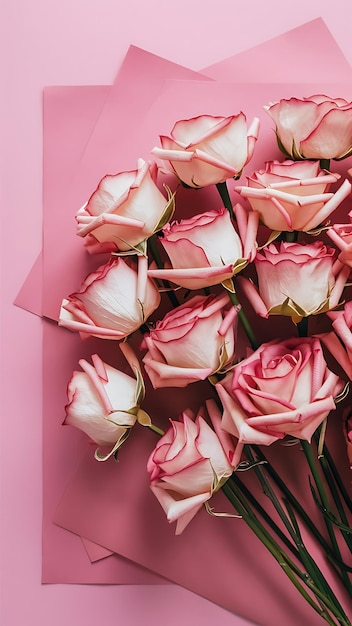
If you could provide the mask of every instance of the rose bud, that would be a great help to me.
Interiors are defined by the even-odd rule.
[[[256,253],[256,239],[258,224],[258,214],[252,211],[246,212],[239,204],[234,207],[237,220],[239,235],[233,226],[228,211],[223,208],[208,211],[188,219],[184,219],[167,225],[163,230],[163,236],[160,240],[168,255],[172,265],[172,269],[150,269],[147,274],[153,278],[169,280],[187,289],[197,289],[221,283],[231,278],[247,265],[249,261],[253,259]]]
[[[138,256],[139,262],[138,271],[129,265],[121,258],[114,258],[106,264],[101,266],[93,273],[88,275],[78,292],[72,294],[62,302],[59,320],[59,325],[79,332],[82,338],[91,335],[102,339],[120,340],[137,330],[157,308],[160,302],[160,295],[157,288],[151,279],[147,277],[146,259]]]
[[[326,246],[320,241],[316,241],[310,244],[302,244],[287,242],[282,242],[278,244],[270,244],[258,253],[254,262],[258,277],[258,289],[248,279],[240,278],[240,283],[257,314],[263,317],[270,315],[279,315],[290,316],[296,324],[304,317],[324,312],[337,307],[350,271],[336,259],[334,249]]]
[[[198,188],[223,182],[230,178],[238,178],[245,164],[251,159],[259,130],[259,121],[256,117],[248,130],[245,116],[242,112],[237,115],[226,117],[204,115],[189,119],[176,122],[171,132],[171,137],[161,136],[160,139],[162,148],[154,148],[151,153],[169,162],[174,172],[181,181],[189,187]]]
[[[148,351],[143,359],[146,371],[154,388],[167,387],[183,387],[198,380],[203,380],[222,369],[233,360],[235,349],[235,337],[237,325],[237,308],[232,306],[227,295],[221,297],[209,296],[195,296],[182,305],[169,312],[150,330],[150,334],[145,336],[144,344]]]
[[[270,229],[278,231],[308,231],[315,228],[324,222],[329,216],[351,192],[351,185],[346,179],[335,194],[328,192],[330,185],[340,178],[339,174],[328,174],[320,168],[319,163],[315,161],[289,161],[280,162],[274,161],[266,163],[265,169],[255,172],[248,179],[248,186],[235,187],[242,196],[247,198],[253,210],[258,211],[260,221]]]
[[[173,212],[173,198],[167,200],[159,190],[156,184],[157,168],[155,164],[149,164],[139,158],[137,170],[119,173],[115,175],[106,175],[100,182],[97,188],[88,201],[77,213],[76,218],[78,235],[86,238],[86,244],[89,252],[114,251],[127,251],[133,249],[159,229],[170,219]]]
[[[103,447],[112,446],[110,453],[101,457],[98,449],[95,456],[100,460],[104,460],[116,451],[126,438],[136,421],[140,402],[144,393],[138,393],[140,387],[135,379],[103,362],[96,354],[92,356],[93,366],[82,358],[79,363],[83,371],[75,371],[68,385],[67,393],[68,397],[68,403],[65,408],[66,412],[64,424],[74,426],[85,432],[94,442]]]
[[[221,415],[214,401],[207,401],[207,408],[216,433],[199,414],[194,422],[184,411],[180,421],[170,420],[171,427],[158,442],[147,463],[147,469],[150,474],[151,488],[165,512],[170,523],[177,520],[176,535],[180,535],[188,524],[200,509],[225,482],[231,475],[234,468],[239,462],[239,456],[236,451],[231,437],[220,429]]]
[[[302,99],[293,98],[289,99],[283,99],[264,108],[276,124],[276,133],[279,146],[285,155],[296,160],[303,159],[333,159],[338,160],[346,158],[352,154],[352,104],[341,98],[334,99],[322,94],[318,94]]]

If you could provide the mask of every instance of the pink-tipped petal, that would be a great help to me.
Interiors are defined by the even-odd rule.
[[[237,280],[253,308],[256,313],[261,317],[268,318],[269,314],[268,310],[258,291],[252,281],[246,278],[239,276]]]

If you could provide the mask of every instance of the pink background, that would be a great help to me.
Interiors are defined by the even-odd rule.
[[[128,5],[117,0],[31,0],[2,0],[0,21],[3,29],[0,39],[3,50],[1,116],[2,138],[1,175],[3,195],[1,204],[2,306],[1,496],[1,623],[5,626],[44,624],[55,626],[91,625],[114,619],[127,626],[192,624],[196,626],[217,623],[223,626],[242,626],[245,622],[203,599],[177,586],[131,586],[41,585],[41,319],[11,305],[41,248],[42,88],[47,85],[111,84],[131,43],[196,70],[284,32],[318,16],[323,18],[348,60],[352,63],[352,48],[349,40],[351,17],[350,0],[335,0],[333,12],[330,3],[319,0],[297,0],[283,10],[281,0],[264,3],[260,0],[216,0],[216,12],[200,0],[180,0],[176,2],[129,0]]]

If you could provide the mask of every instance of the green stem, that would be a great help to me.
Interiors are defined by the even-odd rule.
[[[156,263],[159,269],[163,269],[163,263],[157,246],[156,239],[156,235],[149,238],[148,243],[149,248],[152,257]],[[170,289],[166,292],[169,299],[171,303],[175,308],[179,306],[179,303],[175,294],[171,290],[170,286],[168,281],[162,281],[166,289]]]
[[[337,619],[339,624],[346,626],[351,626],[351,623],[346,619],[342,619],[340,614],[336,615],[336,609],[325,595],[306,574],[304,574],[275,541],[252,512],[246,501],[243,501],[243,497],[233,484],[230,487],[229,480],[222,488],[223,492],[243,519],[272,555],[299,592],[315,611],[328,623],[332,626],[336,626],[337,622],[333,620],[325,608],[318,605],[307,592],[296,577],[297,575],[305,584],[315,594]]]
[[[317,466],[314,457],[311,446],[307,441],[302,440],[301,444],[314,479],[320,498],[323,508],[326,512],[331,513],[328,497]],[[352,594],[352,586],[348,574],[343,566],[343,562],[332,522],[324,515],[324,521],[330,538],[333,556],[335,560],[335,565],[339,565],[340,576],[347,590]],[[323,459],[320,462],[329,486],[331,494],[340,513],[344,514],[341,502],[332,480],[330,480],[330,474],[327,466]],[[304,337],[308,335],[308,317],[301,320],[297,326],[299,336]],[[350,547],[349,538],[343,535],[348,546]],[[328,162],[325,169],[329,168],[330,163]],[[344,524],[347,520],[343,516]]]
[[[232,219],[234,217],[233,208],[231,200],[229,194],[226,182],[227,181],[220,183],[216,183],[216,187],[219,193],[224,206],[229,212]]]
[[[266,462],[265,468],[268,473],[273,479],[284,495],[300,516],[325,551],[328,552],[330,547],[324,538],[320,533],[305,510],[284,482],[271,465],[259,447],[253,445],[252,448],[259,459]]]
[[[341,479],[341,477],[336,467],[330,452],[326,443],[324,443],[323,452],[324,456],[326,459],[329,466],[331,472],[338,487],[347,507],[351,513],[352,511],[352,501],[348,494],[344,484]]]
[[[305,440],[301,440],[301,445],[318,491],[322,506],[324,510],[330,513],[330,505],[326,491],[316,463],[312,448],[309,442]],[[338,561],[342,561],[340,550],[336,538],[333,525],[329,519],[324,516],[324,520],[331,543],[334,555]],[[347,572],[340,566],[341,577],[347,590],[352,594],[352,587]]]
[[[238,316],[247,336],[251,346],[255,351],[259,346],[252,329],[246,316],[241,306],[238,313]],[[227,186],[226,181],[215,185],[219,193],[222,200],[224,206],[229,212],[231,217],[234,217],[233,209]],[[228,292],[231,302],[236,306],[240,305],[236,294],[232,292]]]
[[[301,561],[307,569],[313,581],[315,582],[319,589],[323,589],[324,595],[329,599],[330,605],[335,607],[334,613],[340,622],[345,624],[348,619],[343,608],[325,578],[320,569],[304,545],[298,525],[291,507],[287,502],[287,509],[295,529],[298,541],[296,543],[300,556]]]
[[[320,168],[325,170],[330,171],[330,159],[320,159]]]
[[[297,323],[297,328],[299,338],[300,337],[307,337],[308,335],[308,322],[309,320],[308,315],[307,317],[303,317],[301,321]]]
[[[146,424],[145,426],[155,433],[162,437],[165,433],[166,432],[154,425],[155,424],[150,423],[151,424]]]
[[[320,465],[324,474],[325,479],[330,490],[331,495],[333,499],[341,521],[347,527],[349,523],[340,497],[335,483],[326,458],[324,455],[319,455],[319,461]],[[352,549],[352,534],[344,531],[341,528],[341,533],[346,543],[350,550]]]
[[[230,487],[228,482],[223,485],[222,490],[235,509],[242,517],[242,518],[272,555],[297,589],[315,610],[321,614],[320,609],[296,579],[293,572],[297,573],[298,568],[293,563],[292,571],[289,564],[289,558],[285,559],[283,555],[284,554],[280,548],[263,527],[251,513],[247,505],[243,505],[243,502],[236,490]],[[334,622],[328,621],[331,625]]]
[[[288,242],[296,242],[298,237],[298,232],[296,231],[285,231],[285,241]]]
[[[231,477],[231,479],[241,491],[253,508],[260,514],[263,519],[271,529],[275,532],[278,537],[291,552],[294,556],[298,557],[298,551],[288,538],[265,510],[251,493],[244,483],[241,481],[236,472],[234,472]]]
[[[265,465],[261,465],[255,464],[254,470],[262,487],[264,493],[270,500],[280,518],[296,545],[302,562],[313,580],[316,580],[339,612],[343,612],[343,610],[330,586],[328,584],[315,562],[311,557],[304,545],[296,518],[290,505],[286,507],[289,514],[285,511],[278,497],[272,487],[267,477]],[[250,462],[254,464],[256,461],[249,447],[245,446],[245,452]]]
[[[251,346],[253,350],[256,350],[260,345],[257,341],[248,319],[245,314],[240,304],[236,294],[232,292],[228,291],[229,298],[234,306],[240,306],[239,310],[238,315],[240,321],[249,341]]]
[[[254,470],[262,488],[264,494],[269,498],[283,523],[286,528],[293,539],[295,540],[294,534],[294,530],[275,492],[272,488],[270,483],[265,473],[265,466],[258,465],[254,465]],[[257,461],[254,457],[249,446],[245,446],[245,453],[250,462],[253,464]]]

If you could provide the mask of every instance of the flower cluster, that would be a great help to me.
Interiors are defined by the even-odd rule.
[[[222,489],[244,518],[243,502],[232,481],[244,463],[255,466],[260,460],[255,446],[268,446],[287,438],[301,441],[304,451],[325,428],[329,413],[337,414],[336,403],[348,395],[348,383],[352,376],[352,303],[349,299],[349,280],[352,264],[352,225],[332,222],[336,209],[350,216],[351,182],[330,170],[330,159],[341,160],[352,155],[352,103],[315,94],[309,98],[283,100],[264,108],[275,123],[278,144],[284,154],[284,161],[272,160],[263,164],[263,168],[247,175],[247,183],[227,188],[226,181],[240,178],[251,159],[259,133],[259,119],[255,119],[248,128],[244,112],[225,117],[206,115],[176,122],[169,136],[160,136],[161,147],[152,149],[153,155],[168,164],[177,190],[179,183],[193,190],[215,184],[219,192],[219,204],[198,214],[177,218],[177,192],[159,183],[157,164],[138,160],[136,170],[105,176],[76,216],[78,235],[84,239],[90,253],[113,254],[62,302],[59,324],[86,337],[119,341],[135,375],[131,377],[93,355],[93,366],[82,360],[69,385],[65,423],[81,428],[100,448],[95,455],[102,460],[115,454],[137,422],[161,435],[146,464],[152,490],[179,535],[218,489]],[[142,407],[145,394],[157,393],[157,389],[194,387],[203,381],[197,414],[185,405],[181,415],[149,416]],[[344,417],[333,417],[345,437],[350,460],[352,440],[351,411],[345,410]],[[271,338],[261,342],[255,330],[264,326]],[[136,336],[140,354],[133,353],[129,340]],[[166,419],[166,432],[152,422]],[[320,435],[319,450],[325,444]],[[287,526],[293,520],[289,510]]]

